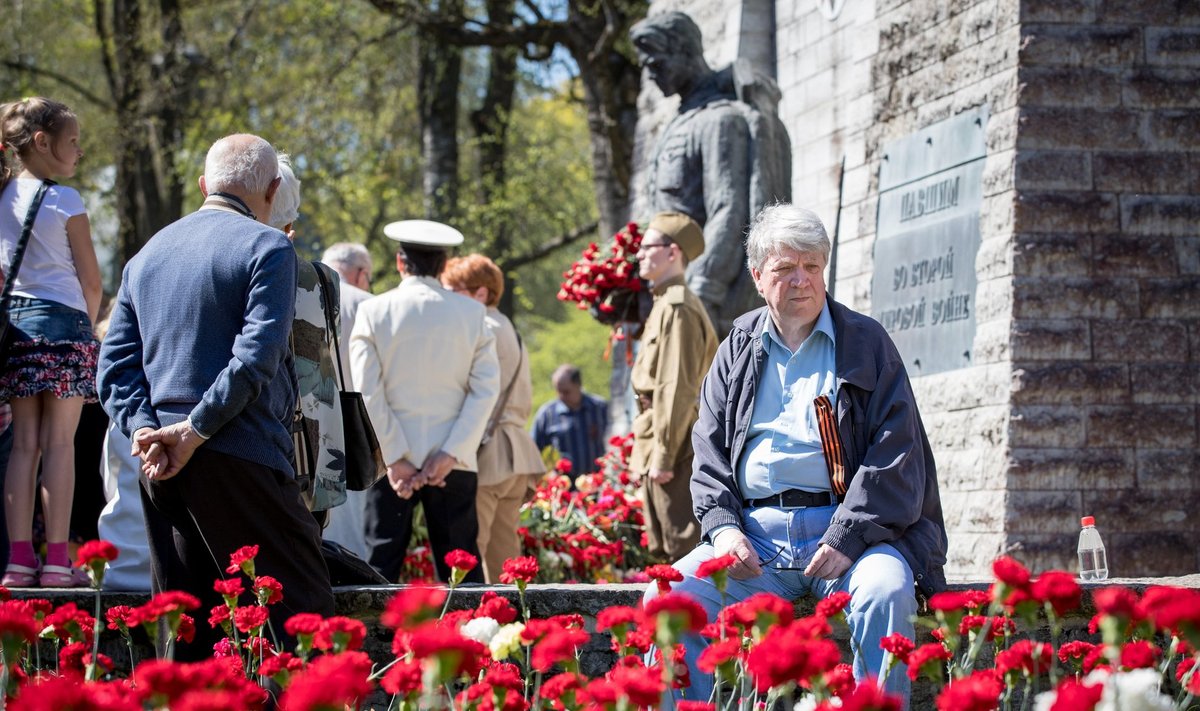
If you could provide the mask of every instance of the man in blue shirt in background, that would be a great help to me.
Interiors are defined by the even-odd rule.
[[[297,386],[288,340],[294,316],[297,267],[294,249],[283,233],[266,225],[280,180],[275,150],[260,137],[242,134],[219,139],[209,150],[200,187],[206,198],[202,208],[159,231],[127,265],[100,356],[98,383],[101,403],[142,459],[142,495],[151,550],[152,590],[183,590],[200,598],[202,612],[223,603],[212,582],[225,577],[231,554],[243,546],[258,545],[255,573],[275,577],[283,585],[283,600],[270,608],[272,627],[282,637],[285,620],[300,612],[334,613],[329,575],[320,552],[320,531],[301,499],[294,472],[291,424],[297,406]],[[222,631],[198,622],[193,644],[179,646],[177,659],[207,659]]]
[[[554,372],[551,379],[559,398],[545,403],[537,412],[531,434],[540,450],[552,445],[561,456],[572,463],[572,474],[579,475],[597,471],[596,460],[604,455],[609,425],[608,405],[607,401],[583,391],[581,370],[574,365],[562,364]]]

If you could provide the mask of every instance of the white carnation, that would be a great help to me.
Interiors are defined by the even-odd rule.
[[[461,627],[460,631],[463,636],[477,641],[485,645],[489,645],[491,641],[500,629],[500,625],[494,618],[484,616],[470,620]]]

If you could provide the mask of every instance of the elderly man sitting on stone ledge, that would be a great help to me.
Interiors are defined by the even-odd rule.
[[[856,679],[879,678],[886,672],[879,639],[896,632],[913,639],[917,591],[928,596],[945,587],[943,568],[947,545],[933,457],[899,352],[879,323],[826,297],[823,275],[831,248],[825,229],[813,212],[784,203],[766,208],[755,220],[746,243],[750,273],[768,306],[741,316],[720,348],[702,387],[699,419],[692,433],[695,456],[691,488],[694,510],[703,532],[702,544],[674,565],[685,577],[674,589],[698,600],[715,620],[723,599],[711,579],[695,576],[701,563],[726,554],[734,557],[727,594],[731,602],[765,591],[790,600],[810,593],[823,598],[841,590],[853,596],[847,610]],[[692,685],[682,697],[707,702],[713,680],[695,667],[706,641],[694,634],[685,643]],[[885,681],[886,690],[909,698],[909,678],[898,668]]]

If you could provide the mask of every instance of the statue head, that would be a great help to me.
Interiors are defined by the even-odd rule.
[[[630,31],[630,37],[637,51],[640,64],[647,70],[651,79],[667,97],[676,94],[685,96],[711,71],[703,57],[702,37],[699,28],[689,16],[680,12],[672,11],[651,16],[635,24]]]

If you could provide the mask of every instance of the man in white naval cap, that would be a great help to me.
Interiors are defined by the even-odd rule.
[[[407,220],[386,225],[385,236],[398,242],[397,267],[403,281],[393,290],[364,302],[359,308],[349,347],[353,381],[362,392],[386,462],[388,475],[368,491],[364,527],[369,562],[391,581],[398,580],[411,536],[414,508],[419,501],[423,506],[438,575],[445,582],[451,573],[444,561],[445,554],[459,548],[477,556],[476,481],[476,453],[500,389],[499,365],[493,337],[485,322],[486,308],[474,300],[442,288],[439,277],[447,261],[447,250],[464,242],[462,234],[448,225],[425,220]],[[469,582],[485,582],[478,565],[465,579]]]

